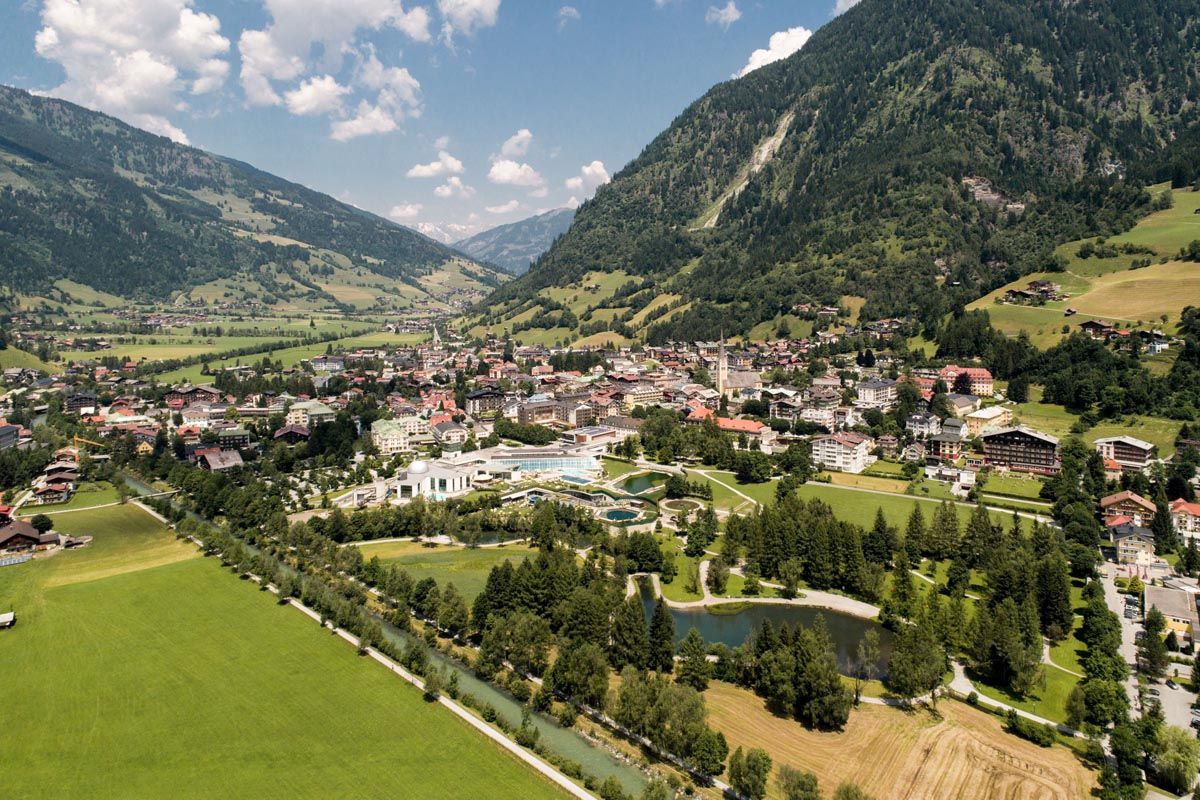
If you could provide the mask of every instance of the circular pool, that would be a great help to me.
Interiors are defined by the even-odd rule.
[[[640,515],[640,512],[623,508],[617,508],[604,511],[600,514],[601,518],[609,522],[618,523],[627,523],[637,519]]]

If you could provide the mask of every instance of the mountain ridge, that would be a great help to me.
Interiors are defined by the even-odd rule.
[[[389,282],[404,284],[412,299],[443,299],[454,292],[441,292],[442,272],[449,268],[461,278],[461,287],[478,293],[500,285],[505,276],[403,226],[246,163],[179,144],[68,102],[0,85],[0,260],[11,266],[5,279],[11,289],[26,292],[44,291],[57,280],[69,279],[133,299],[166,299],[202,285],[251,276],[259,296],[311,295],[313,301],[343,302],[329,287],[358,282],[384,292]]]
[[[627,273],[629,280],[608,306],[602,299],[587,310],[608,312],[608,330],[628,336],[630,321],[666,293],[679,300],[643,334],[653,341],[711,337],[734,326],[736,333],[789,313],[798,304],[838,305],[846,295],[864,299],[866,316],[913,315],[927,324],[1021,274],[1055,268],[1053,246],[1064,241],[1123,230],[1151,208],[1140,178],[1157,169],[1169,142],[1196,124],[1200,1],[1040,0],[865,0],[817,31],[800,52],[741,77],[719,84],[689,106],[631,162],[579,209],[573,225],[526,274],[494,293],[473,323],[494,328],[519,317],[521,323],[558,331],[584,316],[555,302],[549,287],[580,287],[600,274]],[[756,172],[746,166],[791,114],[783,139]],[[1006,202],[999,207],[977,200],[965,179],[987,181]]]
[[[502,224],[454,242],[451,247],[477,260],[497,266],[514,275],[525,274],[533,262],[552,245],[555,239],[566,231],[574,217],[574,210],[569,208],[558,208],[511,223]]]

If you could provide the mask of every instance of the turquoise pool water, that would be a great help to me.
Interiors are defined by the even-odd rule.
[[[606,520],[614,522],[627,522],[635,519],[639,516],[638,512],[624,509],[611,509],[603,513],[602,517]]]

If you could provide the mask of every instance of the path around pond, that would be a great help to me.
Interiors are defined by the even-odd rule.
[[[773,605],[787,605],[820,608],[867,620],[875,620],[879,615],[881,609],[868,603],[840,595],[814,590],[806,590],[802,595],[795,598],[761,597],[727,598],[712,595],[708,589],[706,580],[708,560],[700,563],[700,580],[704,594],[703,598],[695,601],[673,601],[663,595],[658,573],[649,573],[654,595],[662,598],[668,607],[678,609],[692,609],[734,603]],[[638,593],[633,574],[627,578],[627,596]]]

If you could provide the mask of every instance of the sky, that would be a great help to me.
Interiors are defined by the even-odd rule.
[[[858,0],[495,0],[0,0],[0,82],[77,102],[172,139],[241,160],[414,228],[455,238],[587,199],[706,89],[797,51],[819,27]]]

